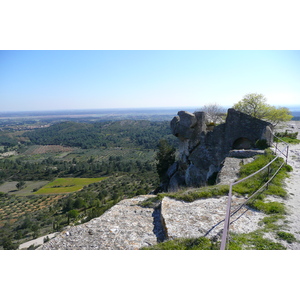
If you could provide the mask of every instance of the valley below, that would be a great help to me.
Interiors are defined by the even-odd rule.
[[[156,167],[157,145],[160,139],[164,139],[172,146],[177,147],[177,141],[170,131],[169,121],[133,120],[103,120],[99,122],[91,119],[58,122],[57,118],[49,120],[44,118],[33,121],[37,128],[29,128],[28,119],[13,119],[1,121],[0,142],[0,248],[5,249],[140,249],[151,249],[173,240],[206,238],[210,244],[209,249],[218,249],[223,227],[227,198],[227,194],[195,198],[190,202],[173,193],[163,193],[156,195],[160,182]],[[251,206],[244,206],[232,220],[231,229],[231,249],[257,249],[259,242],[265,242],[266,249],[285,249],[298,250],[300,237],[299,203],[300,195],[299,181],[300,159],[300,144],[291,144],[288,163],[293,169],[285,180],[286,197],[268,195],[266,201],[282,203],[287,211],[283,214],[272,216]],[[279,131],[300,132],[300,121],[291,121]],[[234,199],[233,208],[243,202],[244,198],[238,194]],[[192,193],[194,189],[185,189],[180,195]],[[241,239],[248,241],[242,245]]]

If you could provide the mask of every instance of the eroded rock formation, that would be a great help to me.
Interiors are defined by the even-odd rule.
[[[233,156],[230,152],[235,149],[243,149],[250,150],[255,149],[256,141],[264,141],[269,147],[273,141],[272,130],[272,125],[269,123],[240,112],[233,109],[229,109],[225,123],[214,127],[213,130],[208,130],[206,123],[206,114],[203,112],[197,112],[193,114],[185,111],[178,112],[178,116],[174,117],[170,124],[172,132],[179,140],[179,157],[177,162],[171,166],[168,172],[169,180],[167,191],[175,191],[181,186],[199,187],[207,184],[208,180],[221,170],[222,164],[227,156]],[[253,155],[257,154],[254,150]],[[248,151],[248,155],[252,153]]]

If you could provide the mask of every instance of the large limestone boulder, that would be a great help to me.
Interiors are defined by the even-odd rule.
[[[146,208],[139,206],[140,202],[154,196],[146,195],[140,196],[130,199],[123,200],[104,213],[101,217],[95,218],[84,224],[71,227],[65,230],[53,239],[39,247],[37,250],[135,250],[147,246],[156,244],[159,239],[163,239],[163,229],[158,226],[160,215],[156,215],[157,211],[152,208]]]
[[[197,119],[195,115],[191,113],[184,111],[179,111],[177,116],[172,119],[171,124],[171,128],[172,134],[182,140],[191,138],[193,132],[193,128],[196,124],[197,123]]]
[[[166,232],[169,239],[180,238],[195,238],[203,236],[212,237],[221,236],[223,228],[228,196],[224,196],[219,198],[200,199],[190,203],[165,197],[162,201],[161,214],[164,221]],[[234,215],[231,219],[230,231],[238,233],[247,233],[255,230],[259,228],[258,222],[267,215],[260,212],[243,207],[239,212]],[[232,211],[245,201],[246,199],[234,197],[232,203]]]

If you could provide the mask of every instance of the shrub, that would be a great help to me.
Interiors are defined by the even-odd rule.
[[[206,198],[211,198],[213,197],[227,195],[229,191],[229,186],[227,185],[217,185],[215,186],[209,186],[185,192],[171,193],[166,195],[171,197],[177,199],[189,202],[191,202],[197,199]]]
[[[261,225],[264,224],[264,230],[278,230],[281,226],[282,225],[277,225],[276,222],[282,219],[284,219],[284,216],[278,214],[274,214],[267,217],[265,217],[257,224]]]
[[[287,232],[281,231],[277,232],[278,239],[279,238],[288,242],[288,243],[292,243],[296,241],[296,239],[293,234]]]
[[[266,140],[264,139],[260,140],[258,140],[256,141],[255,146],[259,149],[263,150],[269,147],[269,146]]]
[[[249,203],[248,206],[261,211],[267,214],[284,214],[285,212],[285,208],[283,204],[275,201],[266,203],[262,200],[254,200],[254,201]]]
[[[232,234],[230,235],[229,244],[229,250],[244,250],[242,249],[249,250],[253,249],[260,250],[282,250],[286,249],[284,246],[279,243],[277,243],[265,238],[263,238],[262,232],[258,231],[254,231],[246,234]]]
[[[209,239],[205,237],[201,237],[197,238],[178,238],[173,240],[169,240],[149,247],[142,248],[142,250],[211,250],[218,249],[216,245]]]
[[[279,138],[287,137],[292,139],[296,139],[298,135],[298,132],[292,133],[293,132],[288,132],[287,130],[284,132],[278,132],[274,134],[276,135],[275,140],[276,138],[277,137],[281,137]]]
[[[278,137],[282,140],[287,143],[293,144],[297,144],[300,143],[300,141],[298,138],[297,140],[298,132],[293,133],[291,132],[287,132],[287,130],[284,132],[280,132],[276,133],[276,136],[274,139],[275,142],[280,142],[280,141],[277,137]]]

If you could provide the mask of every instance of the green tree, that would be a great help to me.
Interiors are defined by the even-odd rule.
[[[168,143],[167,141],[163,139],[159,141],[158,147],[158,151],[156,155],[157,164],[156,166],[157,172],[161,181],[163,181],[165,178],[166,173],[168,169],[175,161],[175,148],[169,144]]]
[[[268,121],[273,124],[273,127],[277,125],[281,122],[285,122],[291,120],[292,116],[287,108],[281,107],[277,108],[266,103],[268,101],[264,95],[255,93],[251,93],[244,96],[245,97],[232,107],[237,110],[252,116],[256,118]]]
[[[70,219],[76,219],[78,217],[79,213],[77,210],[73,209],[74,210],[70,210],[67,214],[68,218],[68,224],[70,221]]]
[[[291,114],[288,108],[282,107],[277,108],[273,107],[272,106],[269,110],[268,117],[267,115],[267,120],[275,126],[282,122],[286,122],[291,120],[293,116]]]
[[[24,187],[25,187],[26,182],[24,181],[19,181],[16,185],[17,189],[20,190]]]

